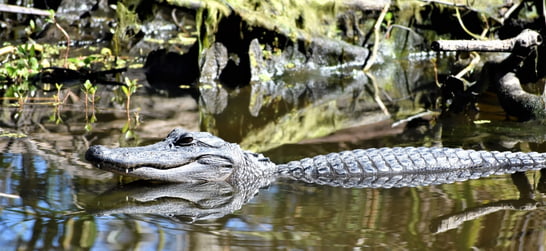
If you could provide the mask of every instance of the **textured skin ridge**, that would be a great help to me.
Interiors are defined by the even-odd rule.
[[[375,188],[410,187],[449,183],[489,176],[495,174],[503,174],[540,169],[546,167],[546,155],[541,153],[533,152],[526,153],[522,152],[509,152],[487,151],[465,150],[457,148],[430,147],[396,147],[394,148],[382,148],[360,149],[327,154],[290,162],[277,166],[279,176],[315,184],[335,186],[364,188],[369,187]]]

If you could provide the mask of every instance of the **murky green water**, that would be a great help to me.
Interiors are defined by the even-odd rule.
[[[134,129],[135,139],[125,139],[121,130],[126,122],[126,115],[122,107],[114,108],[97,104],[97,120],[91,132],[85,132],[85,114],[82,107],[64,106],[59,113],[63,121],[59,123],[51,122],[53,108],[46,106],[28,106],[23,109],[3,107],[1,130],[25,132],[27,138],[0,137],[0,246],[6,250],[210,250],[240,249],[341,250],[357,249],[422,250],[429,249],[460,250],[477,249],[538,250],[544,248],[545,240],[544,192],[540,172],[528,172],[526,177],[496,176],[485,179],[418,188],[356,189],[320,186],[280,180],[262,189],[245,204],[237,204],[239,194],[230,192],[229,187],[166,186],[134,184],[92,167],[82,157],[89,145],[100,144],[111,146],[147,144],[161,139],[174,127],[210,131],[230,141],[238,142],[247,148],[261,151],[277,163],[347,149],[392,146],[430,146],[437,145],[477,149],[546,152],[544,127],[537,123],[504,122],[503,111],[487,108],[494,99],[487,99],[480,105],[485,108],[476,118],[484,123],[474,123],[464,115],[415,121],[394,128],[370,98],[368,82],[344,82],[335,87],[327,85],[331,80],[306,85],[302,89],[328,90],[323,93],[309,92],[292,101],[281,95],[264,103],[258,117],[247,114],[251,88],[235,91],[223,113],[215,115],[205,115],[199,105],[189,97],[170,98],[142,96],[134,97],[132,107],[138,107],[139,126]],[[423,109],[412,88],[395,85],[389,93],[398,107],[389,106],[396,114]],[[213,198],[198,192],[208,190],[228,191]],[[176,193],[153,197],[167,190]],[[227,211],[216,212],[214,207],[226,207]],[[296,82],[290,90],[298,90]]]

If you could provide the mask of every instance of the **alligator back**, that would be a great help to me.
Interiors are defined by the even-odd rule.
[[[532,153],[465,150],[456,148],[428,147],[397,147],[393,148],[384,148],[360,149],[322,155],[278,165],[278,176],[316,184],[347,187],[360,187],[385,188],[411,186],[409,187],[450,183],[489,176],[495,174],[503,174],[540,169],[546,167],[546,154],[533,152]]]

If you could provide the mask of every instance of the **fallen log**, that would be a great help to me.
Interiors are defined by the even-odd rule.
[[[53,15],[51,14],[55,12],[48,11],[50,10],[45,10],[33,8],[7,4],[0,4],[0,12],[8,12],[13,13],[24,14],[33,15],[48,16]]]
[[[542,38],[538,32],[527,29],[521,32],[518,36],[509,39],[501,40],[488,40],[484,41],[472,40],[439,40],[432,42],[431,49],[435,51],[469,51],[492,52],[512,52],[517,47],[530,47],[542,44]]]

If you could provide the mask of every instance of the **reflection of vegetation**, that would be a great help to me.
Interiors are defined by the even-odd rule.
[[[1,129],[0,130],[0,137],[15,138],[23,138],[28,136],[22,133],[16,132],[5,131]]]

